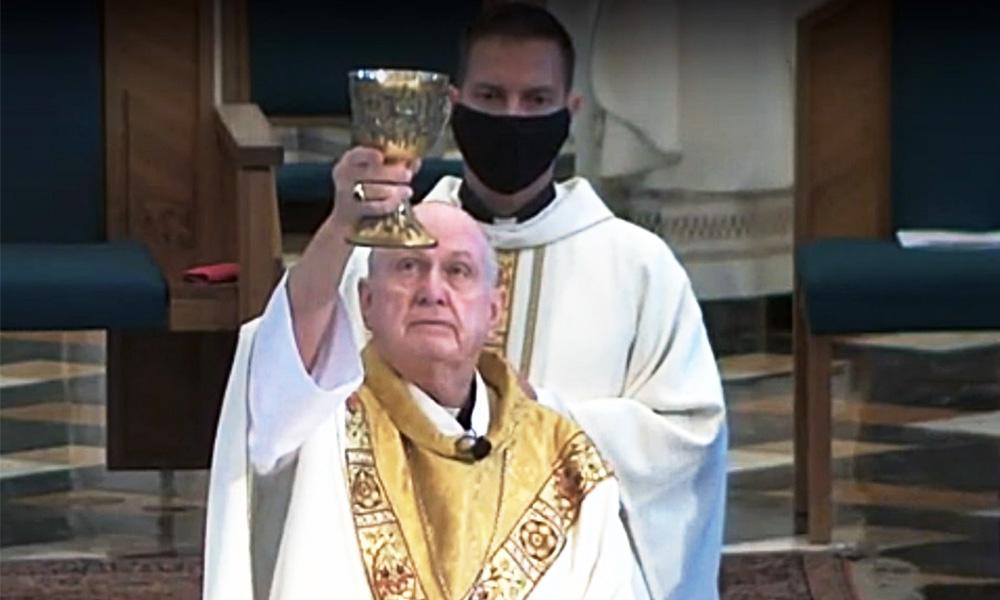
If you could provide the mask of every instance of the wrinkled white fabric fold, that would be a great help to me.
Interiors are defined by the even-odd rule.
[[[248,369],[257,321],[252,321],[241,328],[233,365],[224,398],[214,446],[207,504],[204,556],[203,597],[208,599],[253,598],[250,545],[247,443],[249,421],[247,408],[248,390]]]
[[[268,473],[284,458],[292,454],[318,425],[332,413],[338,403],[342,402],[362,384],[362,369],[358,350],[342,297],[338,303],[313,373],[309,373],[302,361],[295,339],[288,296],[286,275],[279,283],[260,319],[252,359],[255,366],[250,375],[250,420],[249,443],[251,463],[259,473]]]

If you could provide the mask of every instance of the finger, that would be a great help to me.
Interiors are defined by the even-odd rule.
[[[371,201],[362,202],[358,204],[357,213],[359,217],[363,217],[380,216],[392,213],[401,205],[401,200],[397,195],[383,200]]]
[[[391,184],[372,182],[362,182],[360,185],[361,194],[355,194],[356,196],[361,195],[357,199],[361,200],[365,203],[379,202],[387,200],[394,200],[398,203],[407,200],[412,197],[413,191],[411,187],[407,185]]]
[[[396,164],[376,166],[374,165],[365,168],[363,173],[359,178],[360,180],[378,182],[379,181],[401,183],[407,183],[412,180],[413,172],[405,163],[394,163]]]
[[[375,148],[361,146],[357,146],[350,149],[343,154],[340,161],[348,165],[357,167],[378,166],[384,164],[385,158],[382,152]]]
[[[335,182],[346,183],[362,179],[369,170],[379,168],[383,163],[383,154],[376,149],[364,147],[355,147],[344,153],[334,165],[331,171],[331,177]]]

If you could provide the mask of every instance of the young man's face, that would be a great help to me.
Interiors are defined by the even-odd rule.
[[[569,100],[566,89],[563,58],[558,45],[551,40],[518,40],[496,36],[491,36],[476,41],[468,51],[465,76],[460,88],[453,92],[453,100],[476,110],[493,114],[527,116],[548,114],[567,106]]]

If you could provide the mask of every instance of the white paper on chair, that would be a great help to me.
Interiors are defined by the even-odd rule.
[[[976,232],[953,230],[897,230],[897,238],[901,246],[905,248],[944,248],[967,249],[1000,249],[1000,230],[981,232]]]

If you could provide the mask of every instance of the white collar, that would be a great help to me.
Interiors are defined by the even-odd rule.
[[[615,217],[594,190],[588,181],[581,177],[574,177],[566,181],[556,184],[556,196],[550,204],[538,214],[523,222],[499,222],[481,224],[493,247],[502,250],[513,250],[541,246],[558,241]],[[441,201],[457,206],[461,205],[459,195],[462,179],[451,176],[444,176],[425,197],[425,201]]]
[[[466,433],[455,417],[433,399],[429,395],[414,384],[407,383],[411,396],[420,410],[438,429],[442,433],[449,436],[460,436]],[[485,435],[488,430],[490,419],[489,400],[486,385],[480,374],[476,370],[474,396],[475,400],[471,417],[472,430],[478,435]]]

